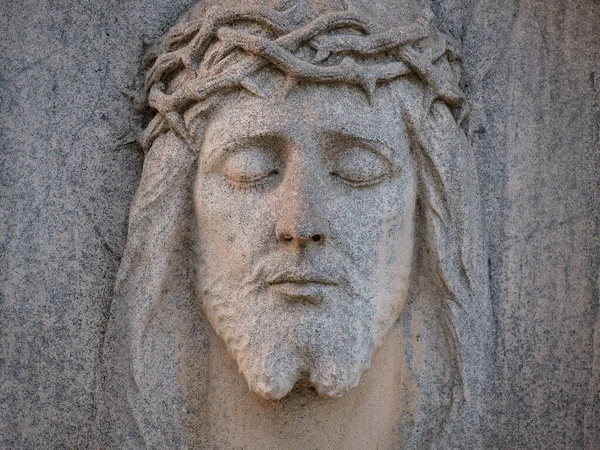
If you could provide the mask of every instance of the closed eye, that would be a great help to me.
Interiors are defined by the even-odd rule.
[[[221,172],[225,179],[235,187],[248,188],[256,186],[262,182],[279,174],[278,160],[273,153],[267,149],[256,147],[251,147],[235,151],[228,155],[222,165]]]
[[[392,168],[387,159],[375,153],[373,150],[359,147],[352,147],[339,153],[335,156],[332,169],[329,174],[337,178],[346,183],[356,187],[371,186],[379,183],[390,176],[393,172]]]

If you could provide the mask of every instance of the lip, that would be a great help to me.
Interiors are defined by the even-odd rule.
[[[278,293],[291,298],[318,299],[324,296],[327,289],[338,284],[334,281],[317,276],[303,276],[295,274],[281,274],[266,281],[271,289]]]

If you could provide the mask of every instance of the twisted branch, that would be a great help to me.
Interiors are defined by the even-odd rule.
[[[363,86],[369,95],[373,93],[377,80],[387,81],[409,73],[408,67],[402,62],[390,62],[372,66],[360,65],[350,58],[345,58],[341,64],[333,66],[318,66],[300,59],[275,42],[261,37],[247,34],[233,29],[224,28],[219,31],[218,36],[226,45],[238,47],[265,59],[283,72],[293,77],[310,81],[329,82],[338,82]]]
[[[293,9],[281,12],[267,8],[254,6],[248,7],[242,6],[232,11],[214,7],[209,10],[201,22],[188,23],[175,27],[165,37],[168,49],[191,38],[190,42],[181,49],[170,51],[159,56],[147,75],[146,80],[147,87],[159,82],[164,76],[177,69],[186,66],[192,68],[196,59],[201,59],[220,27],[246,21],[252,22],[271,30],[280,35],[291,31],[290,19]]]
[[[148,148],[154,138],[168,127],[174,131],[191,146],[192,139],[187,129],[182,115],[184,111],[195,103],[202,102],[215,93],[241,87],[258,94],[248,78],[269,64],[281,70],[286,76],[285,86],[289,88],[299,79],[316,82],[335,82],[361,86],[370,99],[378,82],[392,80],[414,72],[443,101],[452,107],[462,107],[464,96],[458,87],[458,80],[448,76],[448,69],[443,62],[455,60],[458,55],[450,38],[436,31],[431,24],[432,14],[428,10],[413,23],[407,26],[394,28],[380,34],[371,34],[368,26],[352,10],[325,14],[296,29],[292,29],[292,9],[282,12],[262,7],[251,6],[228,10],[212,8],[202,21],[179,25],[169,32],[164,41],[165,47],[171,50],[157,57],[147,76],[148,104],[159,113],[146,129],[141,138],[144,148]],[[186,69],[195,74],[168,94],[167,85],[163,80],[172,73]],[[278,37],[273,40],[232,27],[242,22],[251,22],[268,30]],[[367,57],[392,54],[397,58],[384,62],[359,64],[351,55]],[[317,52],[311,63],[293,54],[306,44]],[[320,65],[333,54],[345,56],[339,65]],[[353,34],[329,34],[338,29],[353,29]],[[413,45],[422,42],[425,50],[417,51]],[[206,55],[210,46],[218,41],[217,46]]]
[[[428,28],[430,18],[427,14],[418,19],[411,25],[403,27],[396,27],[380,34],[362,36],[358,35],[345,35],[319,36],[313,40],[309,45],[318,51],[313,62],[320,62],[326,59],[332,54],[349,52],[361,55],[373,55],[384,52],[396,47],[408,45],[420,40],[428,36],[430,32]]]

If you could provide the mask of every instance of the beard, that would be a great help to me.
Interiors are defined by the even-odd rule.
[[[235,360],[251,391],[267,399],[280,399],[286,396],[299,381],[307,381],[321,396],[338,397],[357,385],[362,375],[369,366],[380,334],[375,319],[374,297],[365,286],[365,274],[360,273],[349,264],[344,264],[340,254],[328,259],[337,283],[327,288],[317,302],[288,298],[271,290],[266,280],[286,271],[298,271],[299,261],[275,256],[254,263],[252,272],[241,276],[239,269],[203,264],[199,284],[204,312],[217,334],[225,343],[231,357]],[[328,271],[327,267],[312,264],[318,267],[320,275]]]

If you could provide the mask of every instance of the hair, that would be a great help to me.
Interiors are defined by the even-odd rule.
[[[139,139],[146,154],[140,183],[131,207],[128,240],[117,278],[104,353],[105,411],[100,427],[111,430],[121,446],[140,441],[169,447],[181,445],[185,427],[202,429],[203,396],[197,394],[206,380],[206,368],[201,361],[207,341],[207,323],[199,311],[195,293],[193,208],[191,195],[204,128],[222,93],[243,89],[259,96],[265,95],[252,77],[266,67],[276,67],[285,77],[282,90],[290,90],[297,82],[338,83],[361,87],[369,99],[379,85],[389,85],[410,138],[419,177],[418,215],[421,220],[418,269],[424,276],[413,277],[412,316],[427,322],[423,311],[432,311],[442,344],[442,364],[450,384],[445,419],[426,426],[415,446],[430,442],[434,432],[464,398],[465,381],[474,377],[462,367],[460,343],[452,307],[468,313],[487,293],[486,277],[480,273],[485,260],[477,178],[473,155],[461,125],[466,115],[466,99],[460,88],[459,54],[455,42],[436,28],[430,9],[420,10],[410,24],[390,26],[385,20],[395,21],[399,15],[377,20],[368,14],[368,2],[356,0],[357,8],[343,3],[321,8],[322,0],[281,2],[281,7],[267,7],[259,0],[248,6],[200,3],[181,23],[173,27],[147,55],[146,104],[155,114]],[[433,350],[438,344],[408,336],[407,354]],[[424,296],[434,300],[425,310],[419,303]],[[197,445],[203,447],[202,437],[189,438]],[[173,404],[185,405],[174,415]],[[421,411],[422,416],[430,413],[431,405]],[[407,16],[406,9],[389,6]],[[403,93],[393,87],[401,83]]]

